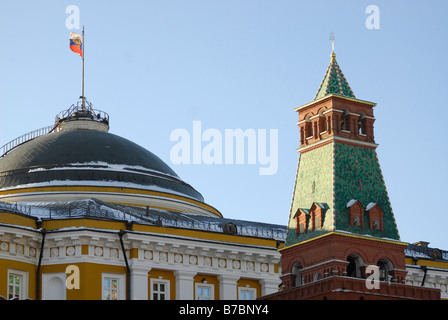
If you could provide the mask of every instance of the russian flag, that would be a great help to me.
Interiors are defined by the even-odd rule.
[[[70,35],[70,49],[74,52],[78,54],[82,57],[82,47],[83,45],[82,40],[82,36],[81,35],[77,33],[71,32]]]

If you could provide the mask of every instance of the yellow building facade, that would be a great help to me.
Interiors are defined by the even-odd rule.
[[[439,289],[441,293],[441,300],[448,300],[448,251],[429,246],[429,242],[420,241],[420,242],[409,244],[405,250],[406,262],[406,269],[407,273],[406,278],[406,284],[411,285],[423,286],[425,287]]]

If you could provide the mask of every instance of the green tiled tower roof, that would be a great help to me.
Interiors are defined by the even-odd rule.
[[[400,240],[398,230],[376,152],[376,145],[373,139],[373,104],[356,99],[336,60],[336,55],[332,51],[330,64],[313,102],[307,104],[296,111],[317,114],[323,105],[318,99],[328,96],[335,102],[329,106],[324,119],[331,124],[331,134],[327,130],[318,133],[319,138],[307,137],[307,141],[301,142],[300,155],[290,212],[286,242],[286,247],[332,232],[339,232],[355,236],[365,236],[379,239]],[[368,112],[372,121],[369,125],[371,140],[366,140],[367,135],[359,132],[356,125],[346,130],[341,125],[339,116],[335,118],[334,111],[339,112],[344,109],[356,117],[356,113]],[[313,126],[318,131],[322,129],[320,124],[315,120]],[[352,100],[348,105],[345,100]],[[357,218],[357,224],[353,218]]]
[[[332,94],[336,94],[352,98],[356,98],[348,83],[341,70],[336,60],[336,54],[332,51],[331,57],[331,61],[317,93],[314,99],[315,101],[327,95]]]
[[[296,179],[291,208],[289,224],[285,246],[288,246],[333,231],[340,231],[352,234],[367,235],[374,237],[399,240],[399,234],[378,160],[376,150],[334,142],[317,148],[311,151],[301,154]],[[369,204],[374,203],[378,204],[384,212],[383,220],[384,226],[383,230],[371,230],[367,224],[363,227],[350,226],[347,205],[354,200],[358,200],[367,211]],[[314,203],[320,205],[327,204],[322,228],[296,235],[296,228],[291,226],[294,215],[299,209],[306,213]],[[366,211],[364,213],[364,221],[368,220]]]

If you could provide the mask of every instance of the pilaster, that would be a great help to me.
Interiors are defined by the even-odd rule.
[[[194,276],[198,273],[191,271],[175,271],[174,274],[176,278],[176,300],[193,300],[194,298]]]
[[[148,300],[148,274],[151,269],[150,267],[135,265],[131,265],[130,284],[131,282],[131,300]]]
[[[231,275],[219,275],[218,278],[219,282],[220,300],[235,300],[238,298],[237,295],[237,281],[238,281],[240,277]]]

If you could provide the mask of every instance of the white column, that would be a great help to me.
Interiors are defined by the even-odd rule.
[[[176,278],[176,300],[194,300],[194,277],[196,274],[196,272],[186,271],[175,271],[174,274]]]
[[[220,275],[219,277],[218,275],[219,283],[220,300],[237,300],[237,282],[239,279],[239,277],[231,275]]]
[[[259,281],[261,285],[261,292],[262,296],[277,292],[279,291],[279,285],[281,284],[281,280],[278,278],[274,278],[276,279],[265,279],[259,280]]]
[[[132,265],[131,268],[130,283],[131,281],[131,300],[148,300],[148,274],[151,268],[140,266]]]

